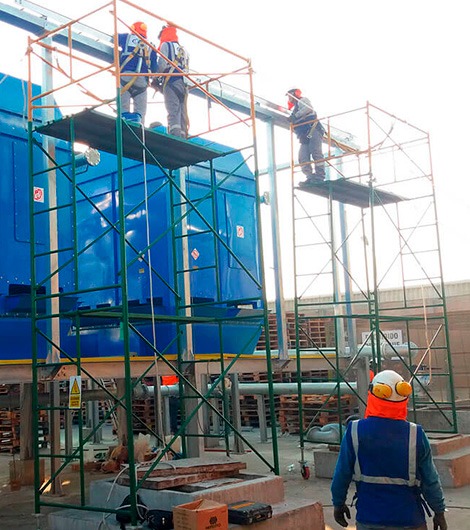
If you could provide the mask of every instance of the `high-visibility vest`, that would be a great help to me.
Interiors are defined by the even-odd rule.
[[[412,487],[420,485],[420,481],[416,478],[417,434],[418,429],[416,424],[409,422],[408,457],[408,479],[392,477],[364,475],[361,470],[359,459],[359,448],[358,425],[360,420],[354,420],[351,426],[351,436],[353,448],[355,455],[355,459],[353,481],[377,484],[402,485]]]

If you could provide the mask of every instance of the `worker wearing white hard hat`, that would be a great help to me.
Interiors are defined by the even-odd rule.
[[[426,512],[430,515],[429,506],[433,511],[433,530],[447,530],[445,515],[445,503],[440,480],[433,462],[429,442],[421,426],[406,421],[408,400],[412,392],[411,384],[395,371],[385,370],[375,375],[370,384],[365,419],[351,422],[348,426],[343,440],[331,487],[336,522],[343,527],[348,527],[347,519],[351,516],[346,501],[350,481],[356,482],[356,530],[369,530],[381,528],[388,530],[426,530]]]

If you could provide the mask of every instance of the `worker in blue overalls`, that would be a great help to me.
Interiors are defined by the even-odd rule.
[[[447,530],[445,515],[445,503],[440,480],[433,462],[429,441],[421,426],[406,421],[408,398],[413,389],[397,372],[386,370],[376,374],[371,383],[368,397],[365,419],[349,423],[341,447],[331,487],[335,521],[342,526],[347,528],[350,511],[346,503],[348,489],[351,481],[356,482],[356,530],[386,529],[391,530],[405,529],[414,530],[427,530],[425,510],[430,514],[428,506],[434,511],[433,524],[435,530]]]
[[[120,33],[118,37],[120,52],[121,90],[121,106],[123,118],[131,118],[133,114],[137,114],[138,119],[144,124],[147,107],[147,89],[149,85],[149,77],[132,75],[136,73],[141,74],[156,72],[157,62],[157,53],[147,44],[142,39],[147,39],[147,25],[141,21],[133,23],[131,27],[132,33]],[[131,113],[131,100],[133,103],[133,113]]]
[[[326,130],[317,118],[317,114],[314,109],[309,99],[303,96],[300,88],[292,88],[286,94],[288,97],[288,108],[291,112],[290,119],[294,133],[295,133],[300,143],[298,157],[298,161],[302,172],[306,177],[306,181],[299,183],[300,187],[324,181],[325,173],[322,148],[322,140]],[[312,158],[315,166],[315,173],[312,169]]]

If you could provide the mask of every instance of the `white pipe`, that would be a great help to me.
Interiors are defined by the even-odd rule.
[[[416,344],[412,342],[399,344],[391,346],[388,342],[381,342],[380,353],[381,357],[386,357],[390,358],[398,354],[401,355],[408,355],[410,349],[414,356],[418,348]],[[372,357],[372,348],[369,344],[364,345],[360,344],[358,346],[359,357]],[[346,346],[345,350],[346,356],[351,356],[350,348]]]
[[[305,383],[302,383],[302,394],[306,395],[327,394],[337,393],[337,382],[315,382]],[[239,383],[239,391],[240,395],[269,395],[269,387],[268,383]],[[276,395],[294,395],[298,394],[298,387],[297,383],[273,383],[273,393]],[[347,383],[341,382],[339,386],[340,395],[350,394],[356,391],[356,382]],[[163,397],[178,394],[178,385],[162,386],[161,393]],[[149,395],[153,395],[153,386],[147,386],[147,391]],[[214,397],[221,394],[216,388],[214,392]]]

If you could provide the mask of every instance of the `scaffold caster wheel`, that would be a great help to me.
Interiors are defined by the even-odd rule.
[[[310,469],[308,465],[304,464],[302,464],[301,469],[301,474],[303,478],[303,479],[308,480],[310,477]]]

